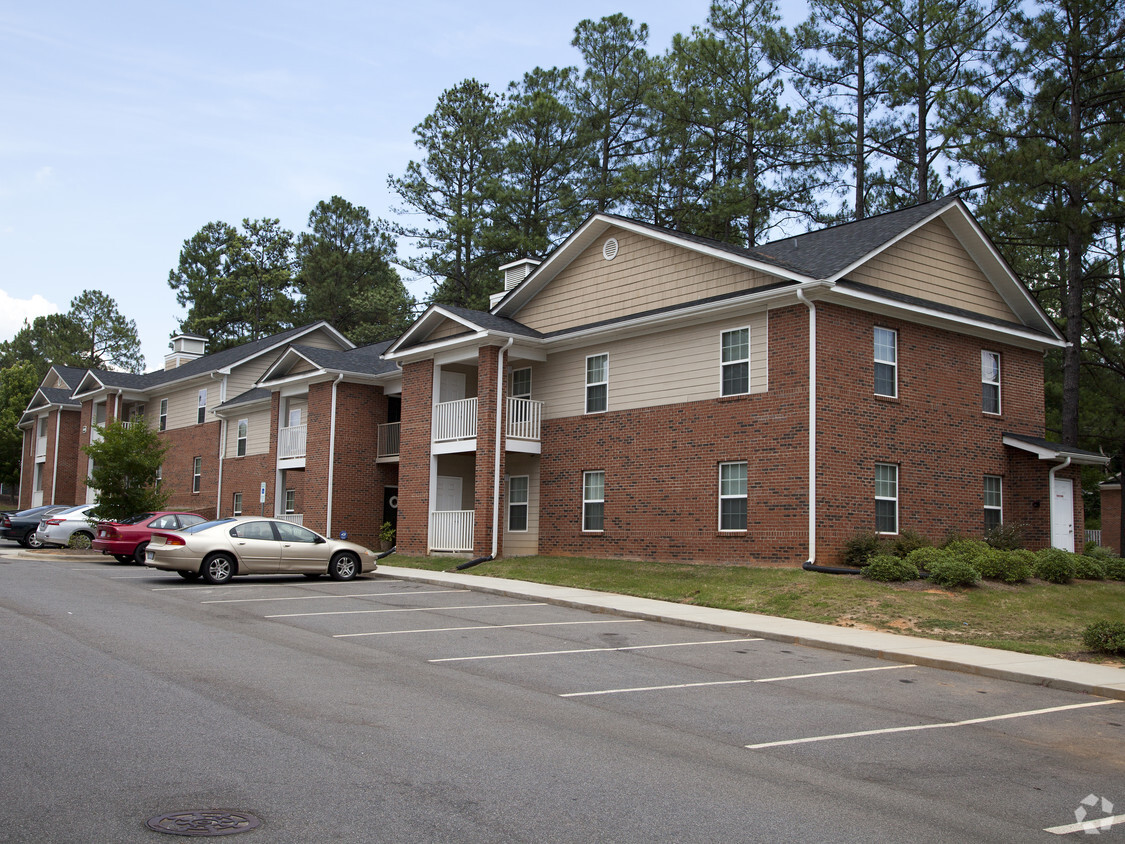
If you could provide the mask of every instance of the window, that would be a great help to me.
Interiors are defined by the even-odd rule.
[[[237,523],[230,531],[230,535],[239,538],[269,541],[278,541],[271,522],[263,521]]]
[[[897,331],[876,326],[874,330],[874,391],[876,395],[890,397],[897,397]]]
[[[1002,480],[1000,476],[984,475],[984,525],[986,533],[1000,526],[1002,522]]]
[[[277,522],[275,527],[283,542],[289,542],[309,544],[317,544],[318,536],[314,532],[302,526],[286,522]]]
[[[722,332],[721,339],[721,396],[729,396],[749,393],[749,327]]]
[[[983,413],[999,414],[1001,409],[1000,384],[1000,354],[982,350],[981,355],[982,405]]]
[[[179,528],[176,515],[166,515],[152,521],[148,526],[153,529],[175,530]]]
[[[591,471],[583,473],[583,531],[592,532],[601,532],[604,528],[604,487],[605,475],[604,471]]]
[[[242,515],[243,495],[240,491],[233,494],[232,515],[237,516]]]
[[[243,419],[238,421],[237,426],[237,434],[236,455],[240,457],[246,455],[248,428],[248,419]]]
[[[601,354],[586,357],[586,413],[606,412],[608,404],[608,354]]]
[[[296,494],[294,489],[285,489],[285,513],[290,514],[295,513],[295,496]]]
[[[298,427],[301,423],[301,408],[296,408],[290,409],[288,417],[288,427]]]
[[[875,463],[875,498],[876,532],[882,534],[898,534],[898,466],[894,464]]]
[[[156,473],[154,481],[154,489],[159,489],[161,485],[162,481],[162,465],[156,468]]]
[[[733,462],[719,464],[719,531],[745,531],[747,527],[747,462]]]
[[[508,513],[508,531],[527,532],[528,523],[529,476],[514,476],[509,478]]]
[[[167,427],[168,399],[161,399],[160,404],[159,420],[158,431],[165,431]]]
[[[193,493],[199,493],[201,488],[201,480],[202,458],[198,456],[194,458],[193,465],[193,484],[192,489]]]
[[[531,367],[513,370],[511,376],[511,388],[510,393],[511,397],[516,398],[530,399],[531,395],[532,373]]]
[[[43,479],[45,464],[43,463],[37,463],[35,466],[33,491],[38,492],[43,492]]]
[[[207,389],[200,389],[198,395],[197,421],[198,425],[204,423],[206,411]]]
[[[44,438],[47,436],[48,428],[48,416],[43,416],[38,418],[38,438]]]

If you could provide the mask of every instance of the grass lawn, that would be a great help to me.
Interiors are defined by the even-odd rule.
[[[1055,585],[1036,580],[1013,586],[985,580],[971,588],[942,588],[921,580],[906,584],[884,584],[855,577],[812,573],[797,569],[757,568],[536,556],[504,559],[483,563],[465,573],[605,591],[676,602],[859,628],[889,631],[1029,653],[1118,664],[1122,661],[1086,652],[1080,639],[1084,628],[1096,620],[1121,620],[1125,615],[1125,581],[1075,581],[1067,585]],[[386,564],[430,570],[448,570],[463,560],[395,555],[384,560]]]

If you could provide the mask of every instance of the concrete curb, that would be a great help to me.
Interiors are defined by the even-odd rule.
[[[438,572],[380,565],[374,576],[446,586],[454,586],[511,598],[529,598],[557,605],[734,634],[752,636],[934,668],[1125,700],[1125,669],[975,646],[925,639],[898,634],[853,629],[791,619],[688,605],[581,589],[468,574]]]

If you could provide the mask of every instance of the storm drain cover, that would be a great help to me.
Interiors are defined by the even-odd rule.
[[[255,829],[261,825],[261,820],[252,814],[245,812],[229,810],[207,810],[169,813],[149,819],[146,824],[150,829],[160,832],[185,836],[217,836],[237,834]]]

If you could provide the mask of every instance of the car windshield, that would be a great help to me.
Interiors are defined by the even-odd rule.
[[[231,518],[207,521],[182,529],[181,532],[186,533],[196,533],[217,526],[234,522],[235,520]]]
[[[135,515],[118,521],[117,524],[128,525],[136,524],[156,514],[149,512]]]

